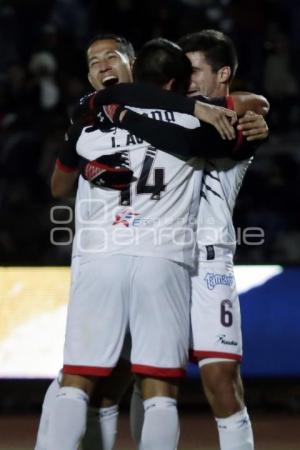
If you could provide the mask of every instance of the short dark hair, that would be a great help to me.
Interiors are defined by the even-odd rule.
[[[192,71],[191,63],[179,46],[171,41],[163,38],[156,38],[146,43],[139,52],[133,66],[133,77],[134,81],[150,82],[160,86],[162,86],[172,79],[174,79],[172,90],[185,94],[188,88]]]
[[[96,35],[89,41],[89,42],[87,46],[87,51],[91,45],[95,42],[97,41],[108,40],[114,40],[118,45],[118,47],[121,53],[126,54],[129,58],[131,60],[135,58],[135,52],[133,46],[130,41],[128,41],[125,37],[111,33],[100,33]]]
[[[215,30],[208,29],[186,35],[180,39],[178,43],[182,48],[185,53],[190,52],[203,52],[207,62],[215,73],[221,68],[225,66],[229,66],[231,70],[231,75],[230,79],[234,78],[238,65],[238,60],[236,50],[232,40],[222,32]]]

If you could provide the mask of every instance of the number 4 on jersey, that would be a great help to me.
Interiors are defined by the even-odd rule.
[[[164,172],[164,168],[157,168],[153,169],[153,166],[156,155],[157,149],[151,146],[149,146],[146,152],[140,176],[137,182],[137,195],[142,194],[150,194],[150,200],[160,200],[161,193],[165,190],[166,186],[164,183],[165,174]],[[131,201],[130,188],[121,193],[121,205],[130,205]],[[149,179],[153,170],[154,184],[149,183]]]
[[[150,146],[147,150],[145,156],[141,172],[139,179],[137,183],[137,194],[151,194],[151,199],[155,200],[159,200],[161,192],[165,190],[166,185],[164,183],[164,168],[154,168],[154,184],[148,183],[149,177],[151,173],[157,150],[156,148]]]

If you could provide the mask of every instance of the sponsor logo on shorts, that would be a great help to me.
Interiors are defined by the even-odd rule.
[[[206,274],[204,278],[207,284],[207,289],[212,290],[218,285],[226,285],[231,286],[233,283],[234,279],[233,275],[220,274],[216,273],[206,273]]]
[[[218,342],[224,345],[236,346],[239,344],[236,341],[230,340],[227,339],[225,334],[222,334],[217,336],[217,342]]]

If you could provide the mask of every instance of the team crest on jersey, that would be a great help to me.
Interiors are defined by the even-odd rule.
[[[218,285],[226,285],[231,286],[233,283],[234,279],[233,275],[220,274],[216,273],[206,273],[206,274],[204,278],[207,284],[207,289],[212,290]]]
[[[131,210],[127,208],[125,208],[115,215],[114,222],[113,220],[113,225],[124,225],[125,227],[129,227],[133,222],[135,218],[135,217],[139,215],[139,213],[136,213]]]

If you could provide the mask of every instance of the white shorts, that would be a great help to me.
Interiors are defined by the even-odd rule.
[[[225,358],[240,361],[242,357],[242,345],[241,322],[239,300],[235,280],[232,261],[230,259],[222,261],[200,261],[198,275],[192,277],[191,331],[191,349],[192,357],[197,359],[210,358]]]
[[[68,313],[64,353],[64,373],[104,376],[109,375],[120,357],[126,332],[129,326],[132,339],[131,360],[133,372],[146,375],[175,377],[183,375],[188,356],[189,337],[190,277],[186,268],[174,262],[160,258],[119,255],[109,256],[79,257],[79,262],[72,264],[72,279],[71,296]]]

